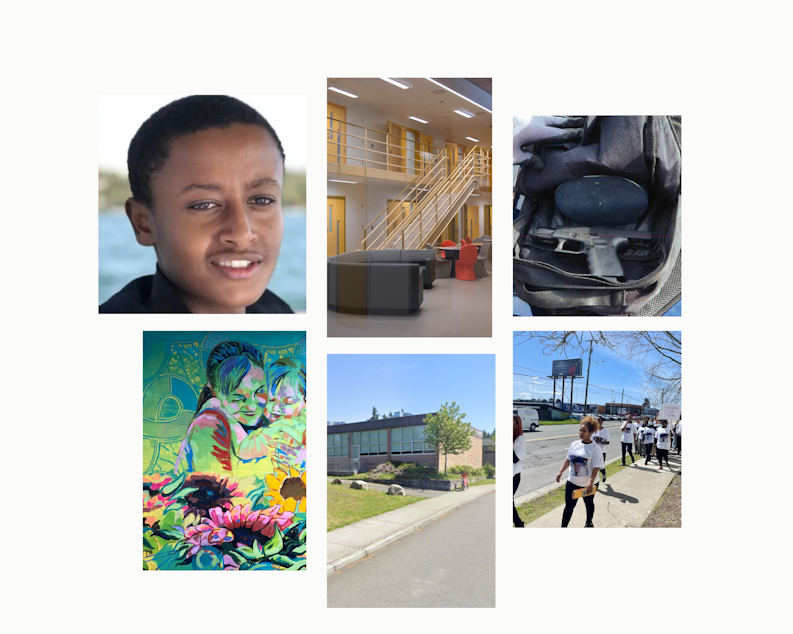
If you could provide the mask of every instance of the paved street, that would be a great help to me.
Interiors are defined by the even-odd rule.
[[[554,482],[564,461],[570,445],[573,441],[578,439],[579,424],[570,425],[561,425],[541,426],[534,432],[524,432],[527,452],[522,464],[522,471],[520,484],[515,496],[517,498]],[[621,423],[615,422],[609,422],[604,425],[610,430],[611,438],[606,455],[607,460],[621,455],[620,432]]]
[[[328,607],[495,607],[495,493],[491,492],[469,503],[448,515],[328,577]]]

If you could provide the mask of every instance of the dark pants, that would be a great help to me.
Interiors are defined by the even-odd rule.
[[[606,453],[604,450],[603,455],[604,462],[604,466],[601,470],[604,480],[606,477],[606,470],[605,465]]]
[[[586,487],[579,487],[568,480],[566,484],[565,495],[565,507],[562,520],[562,527],[567,527],[572,516],[573,512],[578,500],[572,497],[573,491]],[[594,503],[594,496],[583,497],[586,508],[586,523],[588,524],[592,522],[595,508]]]
[[[630,455],[632,462],[636,463],[633,455],[632,448],[632,443],[628,442],[622,442],[622,464],[625,465],[626,449]]]
[[[514,495],[519,485],[520,479],[520,474],[515,474],[513,477],[513,522],[516,526],[520,527],[524,525],[523,521],[522,521],[517,512],[514,502]]]
[[[677,443],[678,455],[680,455],[682,450],[682,435],[678,435],[677,438]]]
[[[649,464],[650,461],[652,456],[652,451],[653,443],[645,443],[646,459],[645,464]]]
[[[659,465],[663,465],[663,461],[666,461],[668,467],[669,465],[668,460],[669,450],[657,448],[657,454]]]

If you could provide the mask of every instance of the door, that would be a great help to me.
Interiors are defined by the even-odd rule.
[[[430,162],[432,159],[433,154],[432,141],[432,137],[423,133],[419,135],[419,144],[420,166],[421,169],[424,174],[431,168]]]
[[[345,224],[346,220],[345,207],[345,197],[328,197],[328,204],[327,247],[328,257],[330,257],[346,252],[346,237]]]
[[[456,167],[458,163],[458,144],[447,140],[445,143],[445,147],[447,151],[448,161],[448,170],[447,175],[451,174],[451,173]]]
[[[491,218],[492,210],[492,205],[484,205],[484,230],[483,235],[487,235],[492,237],[492,216]]]
[[[480,236],[479,231],[479,207],[476,205],[465,205],[465,224],[466,234],[472,240]]]
[[[346,108],[329,102],[327,104],[327,123],[328,147],[327,151],[329,163],[345,164],[346,160],[346,123]]]
[[[387,137],[388,149],[388,171],[405,172],[405,164],[405,127],[387,121],[388,131]]]

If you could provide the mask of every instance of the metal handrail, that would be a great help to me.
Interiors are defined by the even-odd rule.
[[[439,181],[445,178],[445,165],[448,158],[444,148],[434,160],[430,169],[419,175],[407,185],[390,204],[394,206],[389,209],[389,205],[364,228],[364,238],[361,243],[364,250],[383,247],[391,232],[397,230],[393,226],[391,216],[396,212],[403,213],[403,203],[407,202],[417,204],[426,197]]]
[[[416,245],[420,246],[424,240],[424,211],[431,209],[430,200],[434,201],[434,222],[428,228],[428,236],[438,229],[439,222],[443,221],[459,200],[463,191],[473,180],[482,178],[491,179],[491,173],[492,157],[488,149],[475,145],[466,155],[463,160],[436,191],[431,192],[424,199],[403,222],[395,228],[394,233],[401,233],[401,243],[404,250],[407,235],[408,248],[412,248]],[[439,215],[438,197],[448,193],[450,206]],[[454,183],[460,183],[461,187],[455,191],[453,187]],[[418,227],[417,239],[410,238]],[[485,170],[480,169],[484,157]],[[451,221],[452,214],[447,220]]]

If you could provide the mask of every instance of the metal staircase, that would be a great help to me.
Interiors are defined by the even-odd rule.
[[[406,186],[398,198],[388,205],[364,230],[364,239],[361,243],[362,250],[397,249],[418,249],[437,241],[476,188],[490,179],[490,150],[476,145],[447,177],[448,157],[444,149],[424,172]]]

